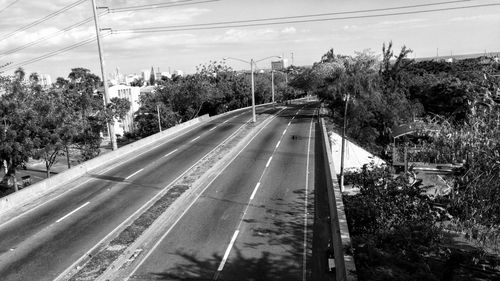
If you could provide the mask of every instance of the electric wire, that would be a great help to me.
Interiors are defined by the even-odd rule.
[[[15,35],[21,32],[44,22],[57,16],[85,2],[87,1],[85,0],[79,0],[69,5],[64,7],[61,9],[46,16],[31,23],[21,27],[1,37],[0,36],[0,41],[2,41]]]
[[[29,65],[30,64],[49,58],[71,50],[91,43],[96,41],[97,37],[98,36],[94,36],[87,39],[71,45],[57,50],[52,52],[47,53],[41,56],[26,60],[18,63],[12,64],[7,67],[4,69],[1,70],[3,71],[7,71],[15,69],[21,66]],[[108,36],[112,33],[109,32],[101,35],[103,38]]]
[[[195,1],[197,0],[184,0],[182,1],[173,2],[167,3],[162,3],[143,5],[124,7],[117,8],[113,8],[109,9],[110,14],[111,13],[116,13],[134,11],[163,8],[181,6],[191,5],[198,4],[214,2],[217,2],[221,0],[208,0],[200,1],[202,0]]]
[[[57,31],[50,34],[42,37],[33,41],[27,43],[18,47],[8,50],[4,52],[0,53],[0,58],[4,57],[7,55],[12,54],[25,49],[39,44],[43,42],[53,38],[63,33],[67,32],[83,25],[93,20],[93,17],[90,17],[86,19],[69,26]],[[106,12],[100,14],[97,16],[102,16],[108,13]]]
[[[21,0],[16,0],[12,2],[0,10],[0,14],[1,13],[3,12],[16,3],[20,1]]]
[[[160,32],[179,31],[198,30],[217,29],[239,27],[249,27],[273,25],[297,23],[318,22],[365,18],[371,18],[391,16],[416,14],[433,12],[475,8],[486,7],[500,6],[500,3],[492,3],[488,4],[482,4],[456,7],[438,8],[434,9],[400,12],[352,16],[325,18],[299,19],[307,16],[295,16],[275,18],[270,18],[250,20],[232,21],[184,25],[177,25],[158,27],[151,27],[123,30],[116,29],[111,31],[114,34],[137,33],[149,33]],[[298,19],[296,20],[281,20],[286,18],[287,19]],[[353,12],[345,12],[349,14]]]

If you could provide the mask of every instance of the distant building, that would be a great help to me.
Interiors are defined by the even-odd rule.
[[[38,80],[38,84],[43,87],[48,87],[52,86],[52,82],[51,77],[49,74],[39,74]]]
[[[139,109],[140,105],[139,103],[140,87],[135,87],[124,85],[115,85],[110,87],[109,88],[109,94],[110,98],[116,97],[120,98],[124,98],[130,101],[131,105],[130,109],[125,118],[121,119],[115,119],[114,126],[115,134],[123,136],[124,133],[133,131],[134,127],[133,118],[134,113]]]
[[[174,70],[174,73],[172,74],[183,77],[184,75],[183,71],[181,70]]]

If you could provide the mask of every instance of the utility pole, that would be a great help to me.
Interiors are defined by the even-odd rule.
[[[91,0],[92,4],[94,18],[96,33],[99,55],[101,71],[104,88],[104,104],[106,108],[110,101],[108,86],[105,69],[105,65],[103,55],[103,49],[100,40],[100,30],[99,21],[97,13],[95,0]],[[116,150],[117,148],[116,136],[114,130],[113,121],[112,119],[111,124],[108,120],[107,124],[110,137],[111,147],[112,145],[112,150]]]
[[[349,99],[349,94],[346,94],[345,101],[344,115],[342,136],[341,153],[340,182],[340,187],[342,193],[344,190],[344,170],[345,140],[347,121],[347,111]]]

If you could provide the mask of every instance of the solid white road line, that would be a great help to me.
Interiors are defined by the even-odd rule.
[[[193,142],[200,138],[202,136],[199,136],[195,138],[190,141],[191,142]]]
[[[132,174],[125,178],[125,180],[127,180],[137,174],[144,170],[144,168],[142,168]]]
[[[312,119],[311,117],[311,120],[309,132],[309,136],[307,153],[306,168],[306,180],[305,189],[304,212],[304,226],[303,249],[303,259],[302,266],[303,270],[302,279],[304,281],[306,280],[307,272],[307,225],[308,219],[307,215],[308,215],[307,211],[308,203],[308,194],[309,176],[310,154],[311,142],[313,122],[314,118],[314,114]]]
[[[90,202],[86,202],[86,203],[82,205],[76,209],[69,213],[64,216],[56,221],[56,223],[58,223],[71,215],[87,205],[91,203]]]
[[[128,277],[124,280],[128,280],[140,267],[154,251],[171,231],[190,209],[197,201],[199,198],[213,183],[238,156],[243,152],[245,148],[249,146],[252,141],[258,136],[260,132],[266,128],[284,109],[282,109],[273,117],[257,132],[255,134],[245,145],[218,173],[199,193],[196,197],[184,210],[181,214],[171,226],[156,242],[134,268],[128,275]],[[235,132],[239,131],[244,125],[253,119],[250,119],[238,128]],[[221,144],[226,142],[231,136],[224,140]],[[211,153],[210,151],[207,155]],[[206,157],[204,156],[202,159]]]
[[[226,262],[235,241],[239,233],[239,230],[236,230],[232,237],[230,242],[226,250],[220,265],[219,266],[217,270],[221,272]]]
[[[259,187],[261,183],[259,182],[258,182],[255,187],[250,197],[250,200],[253,200]]]
[[[167,157],[174,153],[175,152],[179,150],[177,149],[174,150],[164,155],[162,158]]]
[[[271,156],[266,164],[266,168],[268,168],[273,157]]]

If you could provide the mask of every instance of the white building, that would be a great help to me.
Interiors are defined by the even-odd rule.
[[[109,87],[109,94],[110,98],[116,97],[120,98],[124,98],[130,101],[131,105],[130,109],[124,119],[115,120],[114,124],[115,134],[123,136],[124,133],[133,131],[134,127],[133,118],[134,113],[139,109],[140,105],[139,103],[140,87],[133,87],[125,85],[116,85]]]

